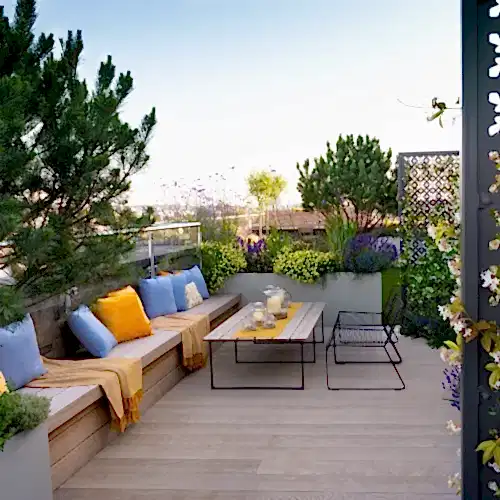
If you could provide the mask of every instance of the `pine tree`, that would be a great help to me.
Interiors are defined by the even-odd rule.
[[[146,147],[156,122],[154,107],[143,119],[139,127],[134,128],[120,118],[120,109],[134,87],[130,72],[117,74],[110,55],[100,66],[94,88],[90,89],[85,81],[78,77],[78,65],[83,48],[82,33],[69,31],[66,40],[60,39],[61,55],[55,56],[53,35],[41,35],[36,39],[33,29],[36,18],[36,0],[18,0],[13,22],[9,22],[0,6],[0,241],[8,241],[9,245],[0,263],[0,269],[11,269],[14,285],[0,287],[0,324],[8,323],[22,314],[24,301],[29,298],[58,294],[74,286],[91,285],[122,274],[127,268],[124,258],[133,248],[136,235],[123,229],[140,228],[152,222],[150,212],[138,217],[121,202],[130,188],[131,176],[143,169],[148,161]]]

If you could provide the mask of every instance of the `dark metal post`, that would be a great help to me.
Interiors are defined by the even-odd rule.
[[[462,0],[463,128],[463,147],[461,189],[462,235],[462,296],[468,313],[473,319],[500,320],[500,309],[490,307],[487,300],[488,294],[480,285],[480,273],[498,260],[498,254],[488,251],[488,241],[494,238],[495,228],[489,210],[500,208],[498,196],[489,194],[488,189],[494,178],[495,167],[488,157],[489,150],[500,150],[500,135],[490,127],[494,124],[497,114],[491,101],[491,94],[500,90],[500,78],[490,76],[490,68],[495,66],[495,46],[489,39],[490,33],[500,33],[500,8],[496,0]],[[499,427],[488,413],[492,401],[484,401],[479,396],[480,386],[487,387],[487,378],[484,366],[488,358],[476,340],[465,345],[462,381],[462,475],[463,481],[462,498],[469,500],[494,498],[486,484],[497,476],[493,470],[480,464],[480,456],[475,450],[478,443],[488,437],[489,428]]]

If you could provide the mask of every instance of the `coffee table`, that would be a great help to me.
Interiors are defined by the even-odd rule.
[[[303,390],[305,386],[304,364],[316,362],[316,343],[324,343],[324,327],[323,312],[326,304],[322,302],[304,302],[289,321],[282,332],[276,338],[260,338],[257,330],[254,337],[236,338],[235,334],[241,330],[244,319],[252,312],[252,304],[248,304],[205,337],[204,340],[208,343],[209,349],[210,369],[211,389],[264,389]],[[301,365],[301,384],[294,386],[216,386],[213,353],[213,343],[229,343],[234,343],[234,355],[236,363],[260,363],[264,364],[275,363],[289,363]],[[263,361],[255,360],[242,361],[238,356],[238,344],[250,342],[254,344],[293,345],[300,345],[300,361],[271,361],[267,360]],[[306,360],[304,356],[304,344],[311,344],[313,348],[313,360]],[[321,321],[321,341],[316,341],[314,331],[319,321]]]

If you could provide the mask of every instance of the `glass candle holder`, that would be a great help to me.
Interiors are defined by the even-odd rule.
[[[271,314],[279,314],[282,308],[284,296],[282,289],[273,285],[269,285],[263,292],[267,298],[266,305],[267,311]]]
[[[261,302],[257,302],[253,304],[252,311],[252,317],[254,321],[258,324],[262,323],[263,320],[266,312],[266,309],[265,305]]]

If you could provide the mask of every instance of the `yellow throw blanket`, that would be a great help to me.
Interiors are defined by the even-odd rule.
[[[42,358],[44,366],[48,370],[46,374],[28,384],[29,387],[42,388],[71,387],[76,386],[99,385],[103,390],[109,402],[112,418],[111,422],[112,428],[123,432],[129,424],[138,422],[140,418],[139,405],[143,393],[142,388],[142,368],[140,359],[130,358],[111,358],[78,360],[74,361],[68,360],[57,360]]]
[[[207,355],[206,346],[203,339],[210,331],[210,322],[207,315],[200,315],[180,313],[176,313],[167,316],[163,316],[152,319],[151,322],[153,329],[166,330],[175,331],[181,333],[182,340],[183,362],[183,366],[190,371],[194,371],[205,366],[207,359]]]

